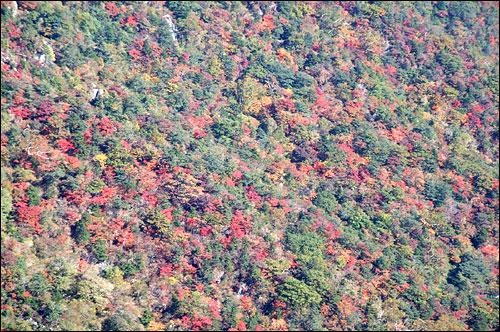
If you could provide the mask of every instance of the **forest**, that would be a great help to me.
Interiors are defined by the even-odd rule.
[[[498,1],[187,1],[1,1],[1,331],[271,331],[302,330],[373,331],[414,330],[494,331],[499,329],[499,7]]]

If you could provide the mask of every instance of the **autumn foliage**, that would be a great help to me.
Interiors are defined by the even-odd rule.
[[[320,1],[234,2],[153,1],[145,2],[70,2],[4,1],[1,6],[2,61],[1,134],[2,330],[221,330],[225,331],[266,330],[498,330],[498,218],[499,212],[498,143],[499,7],[497,2],[324,2]]]

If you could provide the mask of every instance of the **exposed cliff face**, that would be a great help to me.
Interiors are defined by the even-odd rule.
[[[177,35],[178,31],[174,23],[173,22],[172,18],[169,14],[165,14],[162,18],[166,21],[170,29],[172,39],[176,44],[177,42]]]

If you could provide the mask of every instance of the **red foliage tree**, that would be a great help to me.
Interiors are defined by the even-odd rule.
[[[114,122],[107,117],[103,117],[99,123],[98,122],[97,127],[99,130],[100,134],[105,136],[109,136],[115,132],[116,130],[114,123]]]
[[[57,111],[57,109],[53,104],[51,101],[45,101],[41,103],[41,105],[37,108],[36,108],[34,113],[35,117],[41,121],[45,121],[46,120]]]
[[[19,217],[19,221],[20,221],[29,225],[38,233],[41,233],[40,222],[40,216],[43,210],[43,208],[39,206],[28,206],[26,202],[22,201],[15,204],[17,207],[17,212]]]
[[[243,212],[239,210],[236,210],[236,211],[233,215],[231,226],[231,230],[234,235],[238,238],[242,238],[248,231],[249,230],[251,225],[249,216],[244,216]]]
[[[114,17],[118,15],[122,10],[126,13],[126,8],[118,8],[115,3],[116,2],[107,2],[105,5],[106,11],[111,15],[109,16]]]
[[[67,151],[75,149],[75,148],[74,144],[70,141],[64,138],[62,138],[57,141],[58,146],[60,147],[63,152],[67,152]]]

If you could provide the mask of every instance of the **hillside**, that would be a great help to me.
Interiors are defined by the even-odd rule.
[[[2,330],[468,330],[499,330],[499,2],[284,2],[203,2],[151,1],[145,2],[3,1],[1,7],[1,318]]]

